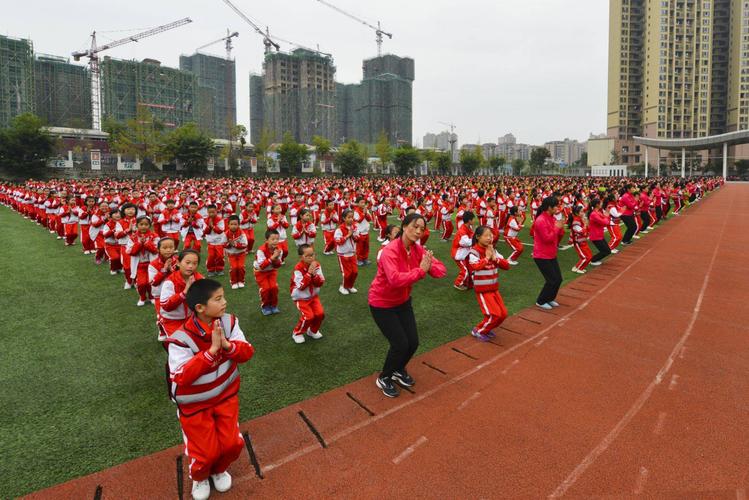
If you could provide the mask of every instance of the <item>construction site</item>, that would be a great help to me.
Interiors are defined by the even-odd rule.
[[[25,113],[34,111],[34,54],[32,41],[0,36],[0,127],[6,127],[15,116]]]

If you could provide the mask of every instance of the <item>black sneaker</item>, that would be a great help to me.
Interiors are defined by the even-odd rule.
[[[393,383],[391,378],[387,377],[378,377],[376,380],[377,387],[381,389],[384,395],[390,398],[393,398],[399,396],[399,391]]]
[[[404,370],[400,371],[395,371],[391,377],[393,381],[397,383],[403,387],[410,387],[414,386],[415,382],[413,378]]]

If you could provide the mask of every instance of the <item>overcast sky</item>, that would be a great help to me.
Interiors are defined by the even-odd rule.
[[[383,52],[415,58],[416,72],[413,118],[415,142],[420,145],[425,132],[446,129],[439,122],[455,122],[461,143],[496,142],[498,136],[511,132],[522,142],[536,144],[567,137],[584,141],[590,132],[605,132],[606,108],[608,3],[604,0],[406,0],[328,0],[333,3],[375,24],[378,19],[395,37],[385,41]],[[180,54],[191,54],[199,46],[224,36],[227,27],[240,32],[233,54],[237,63],[238,122],[249,125],[249,73],[262,71],[263,40],[221,0],[97,0],[26,0],[7,2],[0,17],[0,34],[32,39],[37,52],[66,56],[89,45],[89,33],[96,28],[100,44],[188,16],[194,23],[105,52],[110,56],[125,59],[154,58],[169,66],[178,67]],[[361,80],[361,60],[377,55],[374,32],[314,0],[232,0],[243,12],[282,38],[334,54],[338,82],[351,83]],[[224,55],[222,43],[203,51]]]

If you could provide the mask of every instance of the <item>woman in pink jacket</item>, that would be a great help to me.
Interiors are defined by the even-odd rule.
[[[404,387],[412,387],[415,382],[406,370],[406,366],[418,348],[419,340],[410,295],[413,285],[428,274],[436,279],[446,276],[446,269],[443,263],[434,257],[432,252],[418,244],[426,227],[426,219],[415,211],[404,218],[401,227],[401,236],[387,244],[379,257],[377,273],[370,287],[368,297],[371,313],[377,325],[390,344],[381,374],[376,380],[376,384],[386,397],[396,397],[400,394],[393,381]]]
[[[561,270],[557,258],[558,244],[564,233],[563,225],[564,221],[555,219],[555,214],[559,212],[560,208],[558,199],[554,196],[548,196],[541,203],[537,210],[532,228],[534,237],[533,258],[537,266],[545,279],[545,283],[536,301],[536,306],[545,310],[549,310],[560,305],[555,300],[559,289],[563,280]]]
[[[589,239],[599,251],[591,260],[590,265],[597,266],[601,265],[601,261],[606,257],[612,253],[610,248],[604,237],[604,229],[610,225],[609,208],[603,209],[600,198],[593,198],[590,203],[588,208],[589,230]]]

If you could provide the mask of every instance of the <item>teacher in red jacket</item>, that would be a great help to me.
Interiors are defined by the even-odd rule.
[[[564,233],[563,227],[564,221],[555,219],[555,215],[559,210],[559,202],[555,196],[549,196],[543,200],[537,211],[533,226],[534,245],[533,250],[533,259],[545,279],[545,283],[537,299],[536,304],[540,309],[549,310],[560,305],[555,300],[559,289],[563,280],[561,270],[557,258],[558,244]]]
[[[376,380],[376,384],[386,397],[396,397],[400,394],[394,382],[404,387],[411,387],[416,383],[406,370],[406,366],[417,350],[419,342],[415,319],[410,295],[413,285],[428,274],[436,279],[446,276],[446,267],[419,243],[426,226],[426,219],[415,211],[404,218],[401,227],[401,236],[385,246],[379,258],[377,273],[370,287],[368,297],[371,313],[377,325],[390,344],[381,374]]]

